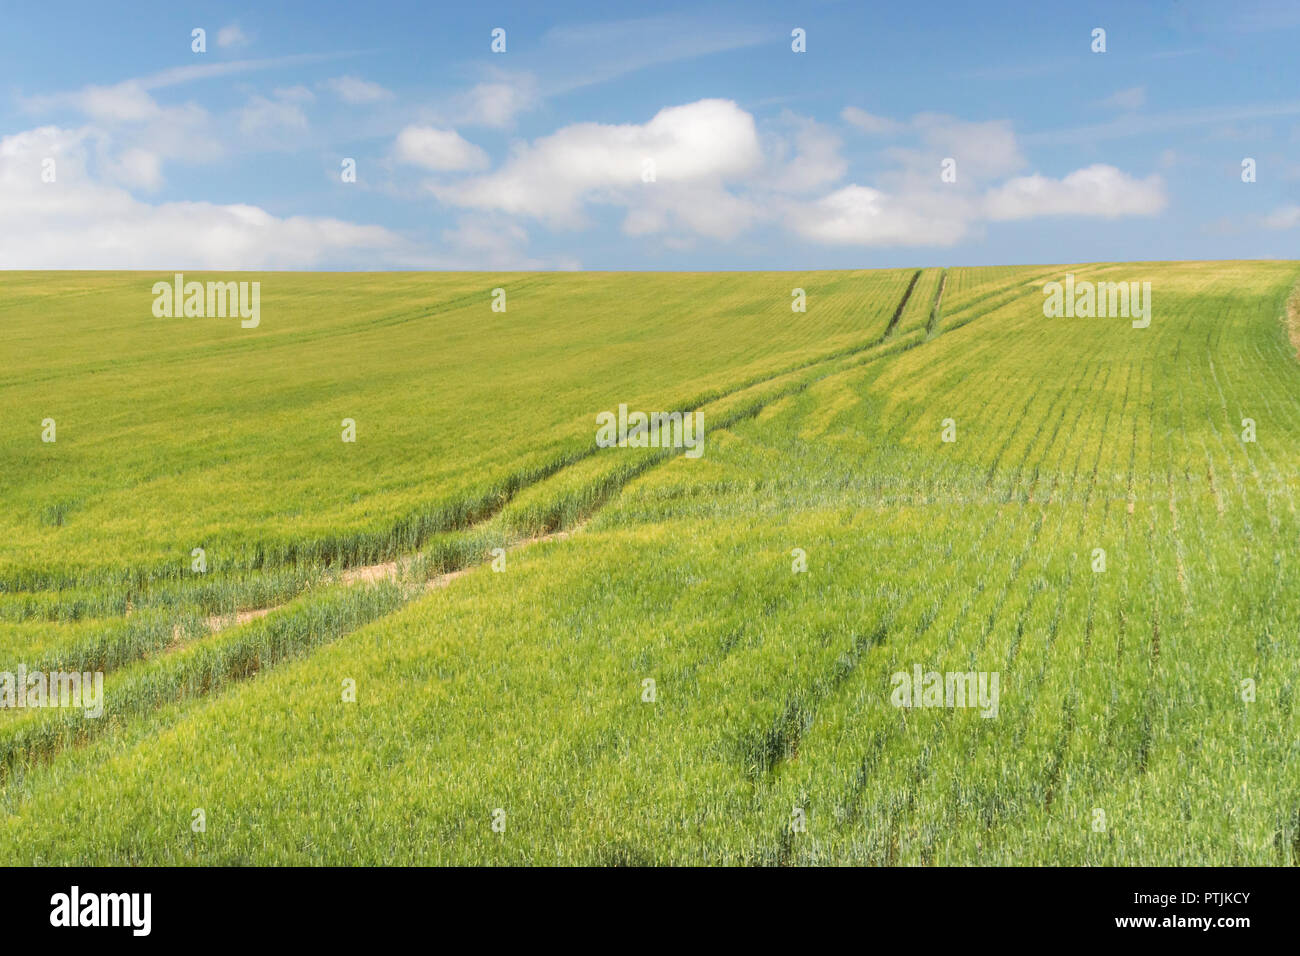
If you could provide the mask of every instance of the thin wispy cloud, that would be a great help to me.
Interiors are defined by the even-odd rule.
[[[1127,111],[1137,110],[1145,105],[1147,97],[1145,87],[1137,86],[1119,91],[1100,101],[1099,105],[1105,108]]]
[[[539,38],[535,59],[552,64],[552,77],[543,83],[543,95],[554,96],[610,81],[651,67],[776,43],[789,33],[778,26],[766,27],[753,24],[719,23],[692,16],[664,15],[586,24],[567,24],[548,29]]]
[[[363,55],[358,51],[335,53],[296,54],[287,56],[213,63],[202,63],[169,68],[155,73],[121,80],[108,86],[87,86],[82,89],[18,97],[18,103],[27,112],[42,112],[65,107],[81,107],[89,91],[106,89],[152,91],[195,82],[241,74],[303,66]]]
[[[1159,113],[1124,116],[1108,122],[1026,134],[1021,138],[1028,145],[1054,145],[1092,143],[1105,140],[1142,136],[1155,136],[1175,130],[1188,129],[1249,119],[1271,119],[1300,115],[1300,100],[1287,102],[1171,111]]]

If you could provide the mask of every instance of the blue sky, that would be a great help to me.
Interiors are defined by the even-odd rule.
[[[1292,258],[1300,244],[1300,3],[936,4],[584,4],[72,3],[10,7],[0,37],[0,268],[583,269],[793,269],[1199,258]],[[206,30],[206,53],[191,50],[193,28]],[[506,30],[505,53],[490,50],[495,27]],[[793,29],[806,31],[806,53],[791,50]],[[1246,157],[1256,160],[1256,182],[1241,181]],[[356,162],[356,182],[342,182],[343,159]],[[1106,53],[1091,51],[1097,27],[1106,30]]]

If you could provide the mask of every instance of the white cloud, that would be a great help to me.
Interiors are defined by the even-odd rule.
[[[65,130],[52,125],[0,138],[0,191],[6,198],[0,206],[0,259],[8,268],[147,269],[289,269],[317,267],[339,259],[350,265],[369,253],[377,259],[403,253],[406,243],[387,229],[320,217],[277,217],[253,205],[223,205],[204,202],[174,202],[152,205],[137,200],[122,188],[95,180],[89,173],[88,130]],[[56,160],[56,182],[41,182],[41,163],[46,156]],[[124,157],[147,176],[149,159],[127,152]]]
[[[451,248],[450,254],[445,254],[425,266],[434,268],[473,269],[532,270],[553,268],[575,269],[580,267],[576,260],[567,257],[556,260],[547,260],[527,255],[528,234],[522,226],[506,217],[473,213],[460,216],[454,229],[444,230],[441,235],[443,242]]]
[[[292,95],[285,97],[277,93],[273,99],[254,94],[239,112],[239,125],[241,132],[247,135],[261,132],[288,131],[299,131],[306,130],[308,126],[307,117],[299,105],[300,99]]]
[[[88,86],[78,93],[70,95],[68,103],[94,119],[112,122],[137,122],[156,118],[161,112],[161,108],[152,97],[138,84],[127,82],[110,87]]]
[[[108,87],[90,85],[77,90],[18,97],[19,106],[27,112],[38,115],[61,109],[72,109],[102,120],[118,120],[125,121],[146,119],[161,109],[147,93],[151,90],[162,89],[206,79],[270,69],[279,69],[337,59],[350,54],[299,54],[284,57],[195,64],[171,68],[149,75],[126,80]]]
[[[1300,225],[1300,205],[1284,205],[1275,210],[1263,219],[1263,225],[1267,228],[1281,230],[1290,229]]]
[[[345,102],[352,105],[372,103],[391,98],[393,93],[379,84],[350,75],[346,75],[325,80],[325,85],[332,90]]]
[[[846,125],[890,139],[871,152],[878,167],[846,184],[849,168],[839,134],[844,131],[788,112],[758,128],[753,117],[730,100],[708,99],[663,109],[639,124],[574,123],[531,141],[517,142],[498,164],[456,130],[468,125],[502,128],[539,101],[531,74],[497,72],[401,130],[394,141],[392,159],[429,172],[423,189],[458,211],[455,226],[439,233],[449,253],[418,248],[385,229],[318,217],[278,217],[256,206],[197,202],[148,205],[127,192],[158,190],[168,160],[209,161],[227,151],[300,144],[309,124],[303,107],[316,97],[302,84],[255,96],[217,122],[196,104],[162,107],[148,89],[195,77],[143,78],[24,102],[73,108],[88,117],[82,129],[47,127],[1,141],[0,184],[18,198],[0,211],[0,262],[87,267],[306,267],[338,257],[372,254],[383,263],[438,268],[546,268],[547,264],[528,254],[527,218],[557,229],[586,226],[597,208],[614,209],[627,236],[653,237],[666,248],[685,249],[701,239],[730,240],[756,225],[782,225],[793,235],[816,243],[874,246],[947,246],[979,236],[988,222],[1065,215],[1110,218],[1158,213],[1167,202],[1159,175],[1140,180],[1104,164],[1077,170],[1060,179],[1020,175],[1026,164],[1011,123],[922,114],[896,122],[847,106],[840,115]],[[318,83],[347,103],[373,103],[393,96],[381,86],[351,75]],[[38,190],[40,157],[59,156],[58,185]],[[1289,229],[1300,223],[1298,207],[1282,207],[1264,224]],[[947,155],[958,159],[958,183],[940,183],[938,161]],[[10,161],[20,152],[27,156],[21,169]]]
[[[246,46],[251,42],[249,37],[244,33],[238,24],[234,23],[220,28],[217,35],[217,45],[221,48],[238,48]]]
[[[76,91],[23,100],[23,106],[30,110],[70,109],[87,117],[90,123],[81,131],[85,139],[94,145],[94,157],[101,172],[107,179],[132,188],[155,190],[163,184],[162,164],[164,160],[179,159],[196,163],[218,160],[226,151],[221,139],[213,134],[211,116],[202,108],[192,103],[165,107],[159,104],[140,81],[131,80],[110,86],[88,86]]]
[[[752,214],[746,202],[726,193],[725,183],[758,170],[763,158],[753,118],[731,101],[714,99],[662,109],[646,124],[609,125],[596,123],[573,124],[528,144],[517,146],[504,165],[492,173],[451,184],[434,184],[431,188],[440,200],[454,205],[530,216],[560,227],[581,225],[586,203],[595,202],[636,208],[625,227],[637,234],[658,231],[672,221],[719,236],[734,234]],[[643,181],[647,161],[653,161],[654,182]]]
[[[1103,140],[1135,136],[1149,137],[1154,134],[1217,124],[1236,124],[1251,120],[1267,120],[1300,114],[1300,99],[1287,102],[1270,104],[1241,104],[1233,106],[1183,109],[1160,114],[1122,115],[1103,123],[1024,135],[1023,141],[1032,145],[1064,146],[1077,144],[1091,146]]]
[[[827,244],[883,246],[949,246],[967,237],[971,232],[974,218],[968,202],[936,193],[929,195],[919,194],[904,198],[891,196],[872,188],[854,184],[842,188],[812,203],[786,206],[786,217],[791,228],[804,238]]]
[[[1156,174],[1139,181],[1110,165],[1097,164],[1075,171],[1058,180],[1036,175],[1014,179],[989,192],[985,199],[985,214],[992,220],[1016,220],[1044,216],[1085,216],[1111,219],[1126,216],[1155,215],[1166,206],[1166,198],[1162,179]]]
[[[584,226],[589,206],[624,207],[623,232],[633,236],[658,235],[675,249],[695,237],[729,240],[756,223],[777,220],[806,240],[831,244],[889,246],[949,246],[981,234],[987,222],[1056,215],[1110,218],[1158,213],[1166,203],[1161,177],[1136,179],[1111,166],[1089,166],[1056,180],[1037,175],[1006,179],[1026,164],[1009,121],[970,122],[939,114],[919,114],[902,123],[846,111],[843,117],[853,125],[894,135],[905,134],[920,145],[888,147],[882,155],[893,164],[878,173],[874,185],[855,183],[835,188],[848,171],[838,135],[822,124],[787,112],[759,139],[752,117],[729,100],[704,100],[662,110],[644,125],[573,124],[530,143],[517,145],[508,159],[494,171],[465,179],[430,183],[427,187],[444,203],[501,214],[532,217],[558,229]],[[939,160],[951,154],[958,162],[958,183],[941,182]],[[654,182],[642,181],[648,159],[654,162]],[[794,198],[829,188],[831,192],[802,202]]]
[[[90,85],[76,91],[31,98],[22,101],[22,105],[30,112],[39,113],[63,109],[73,110],[107,127],[152,123],[174,126],[192,126],[196,123],[206,122],[208,115],[201,107],[191,104],[169,107],[162,107],[139,81],[130,80],[110,86]]]
[[[534,55],[511,53],[526,58],[525,62],[542,62],[548,65],[545,75],[552,77],[543,93],[549,96],[604,82],[652,66],[702,57],[738,49],[772,43],[774,35],[770,27],[759,23],[740,23],[735,18],[720,22],[717,18],[690,14],[669,13],[614,21],[598,21],[552,27],[543,33]]]
[[[895,140],[904,137],[914,145],[893,145],[883,150],[883,155],[892,161],[895,167],[881,174],[896,183],[906,179],[928,182],[937,177],[941,161],[950,158],[956,160],[959,188],[974,185],[972,181],[1003,176],[1024,167],[1025,162],[1011,123],[1005,120],[983,121],[966,121],[939,113],[920,113],[905,122],[873,116],[853,107],[845,107],[840,116],[851,125],[877,135],[886,135]]]
[[[937,176],[941,161],[948,158],[956,160],[959,188],[974,185],[972,181],[1006,175],[1024,167],[1025,161],[1011,123],[1005,120],[967,121],[940,113],[920,113],[903,122],[870,114],[851,105],[842,110],[841,117],[848,124],[870,134],[895,139],[905,136],[916,145],[889,147],[884,153],[897,167],[883,174],[896,183],[908,179],[926,182]]]
[[[441,238],[461,249],[486,250],[494,254],[505,250],[515,248],[527,244],[527,233],[521,225],[508,220],[502,223],[494,224],[483,218],[463,216],[458,220],[457,228],[443,231]]]
[[[300,84],[290,87],[274,89],[274,95],[276,99],[288,102],[299,102],[303,103],[314,102],[316,96],[306,87]]]
[[[1146,103],[1146,91],[1144,86],[1138,86],[1118,91],[1100,102],[1101,106],[1127,111],[1139,110]]]
[[[535,82],[531,75],[521,75],[478,84],[458,99],[457,116],[465,125],[477,125],[499,128],[510,126],[518,114],[534,107],[539,100]]]
[[[684,230],[689,233],[719,240],[730,240],[762,216],[762,210],[749,198],[736,196],[714,183],[680,183],[666,185],[662,190],[651,186],[631,204],[622,226],[626,234],[636,236],[667,233],[673,230]]]
[[[453,130],[444,130],[426,126],[410,125],[400,132],[395,143],[396,156],[400,161],[435,171],[451,171],[470,170],[486,168],[489,163],[488,155],[479,147],[467,141]]]
[[[106,165],[109,175],[115,180],[128,186],[151,191],[158,189],[162,185],[161,160],[157,153],[137,148],[129,148],[116,157],[109,160]]]
[[[810,203],[784,205],[784,215],[791,228],[806,239],[829,244],[877,246],[949,246],[980,234],[986,222],[1068,215],[1113,219],[1125,216],[1154,215],[1166,204],[1162,181],[1156,175],[1140,181],[1111,166],[1096,165],[1072,172],[1061,179],[1034,176],[1015,178],[980,195],[972,190],[958,190],[933,178],[933,184],[904,176],[899,193],[852,184]]]
[[[858,116],[845,111],[844,118],[854,125],[894,135],[909,134],[920,146],[890,146],[881,154],[894,165],[878,172],[874,186],[851,184],[811,202],[781,204],[785,220],[796,233],[813,241],[831,244],[879,246],[949,246],[981,234],[987,222],[1062,215],[1107,218],[1155,214],[1165,207],[1164,184],[1158,175],[1139,180],[1111,166],[1096,165],[1074,171],[1059,180],[1037,175],[1006,178],[1026,165],[1016,135],[1008,121],[970,122],[939,114],[918,114],[903,124]],[[942,182],[940,161],[948,156],[956,160],[956,182]]]
[[[513,126],[519,115],[533,109],[541,102],[536,77],[530,73],[494,69],[489,71],[488,78],[470,87],[440,98],[436,105],[422,108],[413,119],[417,123],[438,128],[480,128],[507,129]]]
[[[891,135],[904,128],[903,124],[888,118],[876,116],[856,107],[848,106],[841,111],[841,118],[846,122],[862,131],[872,135]]]
[[[766,150],[776,167],[767,182],[770,188],[781,192],[800,193],[825,187],[840,180],[847,170],[848,164],[841,154],[842,139],[828,127],[811,119],[800,117],[786,111],[781,117],[780,125],[793,132],[789,138],[779,135],[767,137]]]
[[[968,177],[984,178],[1005,175],[1024,167],[1025,161],[1021,153],[1010,121],[993,121],[971,122],[940,114],[922,113],[913,118],[911,124],[925,143],[933,152],[931,159],[953,157],[957,163],[959,182]],[[931,161],[926,170],[937,175],[938,163]]]
[[[355,55],[348,53],[328,53],[324,54],[296,54],[278,57],[219,62],[200,63],[170,68],[132,80],[147,90],[165,88],[205,79],[271,69],[279,69],[335,60]]]

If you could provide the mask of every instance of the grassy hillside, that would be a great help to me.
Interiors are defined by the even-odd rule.
[[[106,670],[106,716],[92,721],[71,710],[0,710],[0,859],[8,863],[1300,863],[1300,716],[1297,711],[1300,371],[1282,319],[1300,264],[1261,262],[1136,264],[796,274],[259,275],[263,321],[153,318],[149,274],[8,274],[0,288],[11,360],[0,373],[3,533],[0,537],[0,670],[59,666]],[[1042,284],[1070,270],[1081,279],[1152,282],[1154,320],[1044,318]],[[701,409],[706,451],[595,447],[595,415],[623,402],[637,410]],[[891,675],[913,670],[999,672],[999,711],[891,706]],[[207,549],[209,572],[191,573],[191,548]],[[39,441],[44,417],[58,421],[57,443]],[[790,312],[792,288],[807,291],[807,313]],[[357,420],[357,442],[340,441],[342,418]],[[503,573],[486,565],[493,547],[507,548]],[[489,309],[495,287],[507,289],[507,312]]]
[[[220,571],[308,553],[342,561],[399,544],[384,539],[400,526],[450,524],[442,511],[472,504],[592,446],[591,414],[622,401],[683,407],[802,362],[866,345],[880,337],[913,271],[862,273],[689,275],[649,278],[613,274],[239,275],[262,283],[260,326],[242,330],[237,319],[153,318],[150,274],[9,274],[3,284],[13,357],[0,376],[0,396],[7,411],[0,451],[18,475],[0,526],[4,564],[26,568],[36,584],[74,585],[129,564],[161,577],[188,566],[190,549],[206,542]],[[816,306],[804,314],[791,313],[791,288],[803,287]],[[57,444],[32,442],[46,416],[58,423]],[[355,419],[360,440],[346,445],[340,438],[342,418]],[[506,290],[506,312],[491,311],[493,288]]]

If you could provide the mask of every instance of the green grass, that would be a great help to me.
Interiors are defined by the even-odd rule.
[[[1300,861],[1300,720],[1297,715],[1300,372],[1281,319],[1300,264],[1245,262],[1115,264],[807,274],[261,275],[262,325],[152,318],[149,275],[9,273],[1,291],[15,359],[0,375],[0,451],[6,463],[0,556],[0,669],[74,664],[105,669],[106,717],[93,722],[70,710],[0,712],[0,863],[217,863],[1294,864]],[[704,457],[594,445],[594,415],[621,402],[643,410],[701,408],[706,430]],[[1044,319],[1041,285],[1070,269],[1081,279],[1151,281],[1155,318],[1139,331],[1125,319]],[[912,669],[1000,672],[1000,713],[890,706],[891,674]],[[400,581],[375,587],[338,581],[339,569],[402,557],[414,560]],[[268,606],[269,615],[210,634],[207,616]],[[209,574],[188,572],[194,546],[208,549]],[[482,564],[495,546],[509,549],[504,574]],[[507,288],[508,313],[490,312],[490,289]],[[39,442],[42,418],[58,420],[58,443]],[[341,418],[357,419],[358,442],[339,441]],[[792,288],[808,291],[808,313],[790,313]],[[426,577],[473,569],[428,592]],[[791,573],[794,548],[807,552],[808,573]],[[190,832],[191,811],[202,807],[207,832]],[[956,421],[957,442],[940,441],[943,419]],[[1256,420],[1257,442],[1240,440],[1245,417]],[[1092,549],[1106,549],[1106,572],[1093,573]],[[564,540],[528,541],[559,529],[580,529]]]

